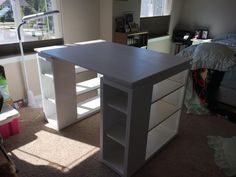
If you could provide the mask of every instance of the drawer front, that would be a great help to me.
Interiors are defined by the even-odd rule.
[[[182,107],[182,103],[184,92],[184,87],[181,87],[181,88],[177,90],[169,95],[165,97],[159,101],[156,102],[151,105],[150,115],[149,126],[149,130],[156,126],[161,122],[166,119],[177,111]]]
[[[187,75],[187,71],[183,71],[183,72],[177,74],[169,78],[158,83],[153,85],[152,102],[154,102],[162,98],[178,89],[184,86],[186,77]]]
[[[149,131],[148,135],[146,151],[146,159],[147,159],[157,151],[164,145],[172,138],[177,134],[179,121],[180,115],[180,111],[178,111],[162,123],[156,127]]]

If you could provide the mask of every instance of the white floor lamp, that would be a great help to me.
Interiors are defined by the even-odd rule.
[[[20,28],[29,21],[42,18],[45,17],[50,16],[54,14],[59,13],[58,9],[53,11],[43,12],[41,13],[25,16],[22,18],[22,23],[17,27],[17,31],[19,43],[21,55],[21,59],[23,71],[22,70],[25,84],[25,88],[27,91],[28,106],[30,107],[34,107],[34,108],[38,107],[38,104],[37,104],[33,93],[32,90],[30,90],[28,77],[27,70],[25,62],[24,53],[21,37],[21,32]]]

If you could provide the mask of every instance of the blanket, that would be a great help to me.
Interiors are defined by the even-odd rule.
[[[236,62],[236,58],[234,52],[230,48],[225,45],[216,43],[205,43],[197,45],[193,45],[181,51],[178,55],[192,59],[191,64],[191,69],[186,90],[186,94],[185,98],[184,103],[187,108],[187,112],[196,114],[200,115],[204,114],[208,114],[214,109],[215,105],[215,95],[224,75],[224,72],[230,70],[234,66]]]

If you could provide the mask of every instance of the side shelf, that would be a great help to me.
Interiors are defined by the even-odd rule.
[[[76,83],[76,76],[83,72],[88,70],[63,61],[51,59],[46,59],[38,56],[38,61],[41,90],[42,95],[43,99],[43,108],[45,116],[48,121],[50,127],[57,130],[60,130],[99,111],[100,109],[100,98],[98,92],[99,87],[100,89],[100,78],[98,77],[91,79],[82,82]],[[77,103],[77,99],[76,95],[83,99],[84,101]],[[86,94],[92,91],[96,91],[98,93],[96,95]]]
[[[142,86],[135,88],[126,88],[106,78],[103,78],[102,82],[102,112],[101,137],[102,161],[120,175],[124,177],[129,177],[138,169],[142,167],[145,162],[150,158],[178,133],[179,122],[181,114],[183,100],[188,70],[185,70],[158,83],[151,85]]]
[[[125,173],[124,169],[125,161],[125,153],[127,150],[126,138],[127,120],[128,104],[127,106],[128,98],[128,94],[125,90],[119,89],[107,84],[103,84],[103,93],[106,95],[103,95],[103,125],[102,142],[102,146],[104,147],[102,155],[103,162],[122,176]]]

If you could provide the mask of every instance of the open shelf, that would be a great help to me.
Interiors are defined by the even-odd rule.
[[[77,66],[75,66],[75,73],[77,74],[82,72],[87,71],[87,69]],[[45,72],[44,70],[43,74],[44,75],[52,79],[53,79],[53,77],[52,70],[49,70]],[[45,62],[49,62],[47,61],[42,61]]]
[[[87,69],[79,66],[75,65],[75,73],[79,73],[82,72],[87,71]]]
[[[101,97],[97,96],[86,100],[82,102],[77,104],[77,111],[78,119],[81,119],[85,117],[86,116],[88,116],[95,113],[96,112],[98,112],[100,108],[100,98]]]
[[[184,84],[182,83],[177,82],[169,79],[168,79],[166,80],[165,80],[159,83],[154,85],[153,88],[152,99],[152,103],[159,100],[160,99],[173,92],[184,86]]]
[[[178,111],[166,120],[161,124],[156,127],[150,131],[149,131],[148,135],[147,144],[146,155],[146,159],[147,159],[156,152],[171,139],[176,135],[178,130],[177,131],[178,123],[179,119],[180,111]]]
[[[85,93],[99,88],[100,86],[100,78],[95,78],[82,82],[76,84],[76,91],[77,95]]]
[[[123,176],[124,172],[124,150],[125,152],[124,147],[119,144],[116,144],[118,143],[111,140],[107,140],[108,146],[103,148],[107,148],[103,155],[103,162],[115,171],[122,176]]]
[[[121,112],[125,114],[127,114],[127,103],[128,99],[127,101],[127,96],[123,95],[119,95],[119,96],[114,97],[107,102],[108,106],[112,107],[112,108]]]
[[[115,126],[109,128],[109,130],[107,130],[107,136],[120,144],[124,146],[125,146],[125,132],[126,134],[125,127],[126,129],[125,125],[121,124],[118,124],[114,125]]]

